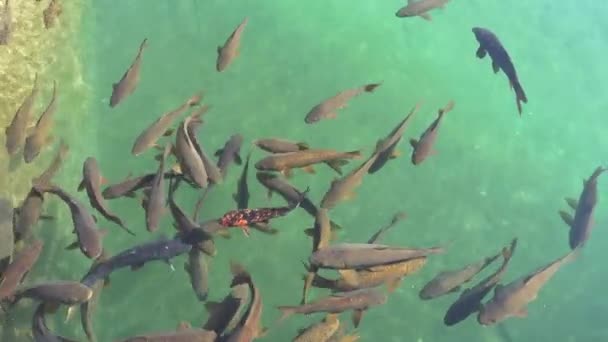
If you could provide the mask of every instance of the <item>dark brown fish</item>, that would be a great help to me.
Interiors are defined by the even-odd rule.
[[[242,311],[246,308],[250,298],[249,287],[246,283],[232,285],[230,294],[225,297],[221,303],[210,301],[205,302],[205,307],[209,313],[209,317],[202,329],[215,331],[219,337],[230,332],[238,325]]]
[[[121,182],[107,186],[102,193],[104,199],[113,199],[125,196],[128,197],[134,197],[136,191],[145,188],[150,187],[157,173],[155,172],[136,177],[129,176]],[[173,171],[166,171],[163,176],[164,179],[168,179],[181,178],[181,174],[177,174]]]
[[[46,29],[50,29],[54,26],[57,19],[63,12],[63,7],[59,0],[51,0],[47,8],[43,12],[43,19]]]
[[[15,299],[12,304],[17,302],[22,298],[29,298],[45,302],[58,303],[70,306],[70,305],[81,304],[89,300],[92,295],[92,291],[89,287],[84,285],[79,282],[69,281],[56,281],[54,282],[43,283],[19,289],[15,294]]]
[[[218,72],[224,71],[233,61],[240,53],[240,43],[245,27],[248,22],[248,17],[245,17],[244,19],[237,27],[227,39],[224,46],[218,46],[217,51],[218,55],[216,64],[216,68]]]
[[[449,3],[449,0],[408,0],[407,6],[403,7],[397,11],[396,16],[399,17],[413,17],[418,16],[428,21],[432,20],[429,12],[434,9],[439,8],[444,8],[445,4]]]
[[[583,182],[583,189],[578,201],[571,199],[566,199],[575,211],[574,216],[560,210],[561,217],[570,228],[569,237],[569,244],[572,250],[585,244],[589,237],[593,226],[593,214],[598,201],[597,186],[597,179],[599,175],[608,169],[608,168],[597,167],[589,178]]]
[[[289,177],[293,168],[304,168],[304,170],[311,173],[315,171],[311,166],[318,163],[326,163],[331,165],[335,169],[340,169],[340,167],[347,163],[349,159],[358,159],[362,156],[360,151],[341,152],[333,150],[311,149],[294,152],[275,154],[266,157],[259,161],[255,165],[256,169],[263,171],[278,171]]]
[[[258,139],[253,141],[253,144],[259,148],[267,152],[274,153],[286,153],[309,149],[309,144],[302,142],[297,142],[283,139],[279,138],[268,138],[264,139]]]
[[[304,121],[308,124],[312,124],[324,119],[335,119],[337,116],[337,111],[346,107],[348,102],[353,98],[363,93],[367,92],[369,93],[374,92],[375,89],[381,85],[381,83],[372,83],[356,88],[348,89],[341,92],[313,107],[306,116]]]
[[[11,39],[13,30],[13,25],[12,21],[13,21],[11,5],[9,0],[4,1],[3,11],[0,17],[0,45],[8,45]]]
[[[69,152],[69,147],[62,138],[57,153],[48,168],[38,177],[32,180],[32,185],[39,184],[43,185],[50,184],[53,177],[57,173],[61,166],[64,160],[66,159]]]
[[[190,120],[187,126],[187,133],[193,146],[201,159],[203,163],[208,179],[211,184],[218,184],[222,183],[223,179],[223,175],[220,169],[212,160],[206,153],[200,144],[197,137],[197,130],[202,122],[199,118],[193,116],[194,120]]]
[[[41,240],[35,240],[27,245],[25,245],[23,249],[17,253],[2,275],[2,279],[0,283],[0,300],[10,299],[14,295],[17,288],[27,274],[36,262],[42,250],[43,244]]]
[[[53,89],[52,98],[47,107],[38,120],[33,132],[26,139],[23,154],[25,163],[31,163],[39,154],[44,146],[50,144],[53,138],[50,133],[53,123],[52,119],[57,107],[56,96],[57,95],[56,82],[53,82]]]
[[[339,316],[335,314],[328,314],[325,319],[310,326],[305,329],[300,330],[298,335],[293,340],[293,342],[327,342],[338,330],[340,326]]]
[[[317,212],[313,229],[313,239],[312,254],[318,250],[329,246],[331,238],[331,227],[328,210],[321,207]],[[307,300],[309,290],[312,285],[318,270],[318,267],[312,265],[308,268],[308,272],[305,278],[302,297],[301,304],[305,304]]]
[[[32,188],[19,208],[16,208],[14,212],[13,222],[13,226],[16,241],[27,239],[31,234],[33,228],[38,222],[42,216],[42,206],[44,198],[39,192]]]
[[[221,171],[222,177],[226,177],[229,166],[234,162],[238,165],[242,165],[242,160],[240,154],[240,150],[243,142],[243,138],[240,134],[236,134],[231,136],[225,144],[223,148],[216,151],[215,156],[219,157],[217,164],[217,166]]]
[[[44,186],[36,185],[35,189],[39,192],[44,193],[48,192],[57,195],[70,209],[75,232],[77,236],[77,243],[83,253],[90,259],[97,259],[102,251],[102,234],[98,229],[95,220],[84,204],[57,186],[51,185]]]
[[[389,223],[381,227],[377,232],[372,235],[368,241],[369,244],[372,244],[377,243],[383,238],[387,231],[388,231],[396,225],[403,220],[407,218],[407,214],[401,211],[394,214]]]
[[[35,74],[32,91],[25,99],[16,112],[10,124],[5,130],[6,138],[6,147],[8,154],[12,156],[19,151],[25,142],[27,134],[27,129],[33,110],[34,104],[39,93],[38,84],[38,74]]]
[[[81,323],[84,331],[86,335],[89,342],[97,342],[96,336],[94,332],[93,325],[93,321],[92,317],[94,312],[96,309],[99,298],[107,280],[102,278],[96,281],[91,285],[92,295],[90,299],[80,305]],[[91,267],[89,271],[99,263],[107,261],[108,257],[104,251],[99,258],[95,260]]]
[[[192,287],[199,301],[205,301],[207,298],[209,290],[208,279],[208,263],[204,255],[197,249],[192,248],[189,253],[188,261],[185,263],[184,268],[189,275]]]
[[[50,331],[46,323],[45,316],[46,308],[47,304],[43,302],[38,305],[32,320],[32,334],[35,342],[76,342],[76,340],[69,339],[61,336],[56,335]]]
[[[146,226],[148,231],[152,232],[157,230],[162,216],[165,210],[165,193],[164,170],[167,157],[171,149],[171,145],[169,142],[165,148],[156,174],[147,194],[147,200],[145,203],[145,208]]]
[[[454,106],[454,102],[450,101],[446,106],[438,111],[438,116],[422,134],[418,140],[414,139],[410,139],[410,144],[413,148],[411,160],[414,165],[419,165],[429,156],[435,153],[433,147],[436,140],[441,121],[445,114],[452,110]]]
[[[143,53],[147,45],[147,38],[145,38],[140,45],[138,52],[133,62],[123,75],[120,81],[112,85],[112,93],[109,104],[112,109],[134,92],[140,80],[140,72]]]
[[[86,189],[87,194],[92,208],[94,208],[107,219],[115,223],[121,227],[127,232],[132,235],[135,236],[133,232],[125,226],[124,222],[116,215],[109,210],[106,205],[100,189],[101,185],[104,180],[99,167],[95,158],[90,157],[85,160],[83,167],[83,179],[78,190]]]

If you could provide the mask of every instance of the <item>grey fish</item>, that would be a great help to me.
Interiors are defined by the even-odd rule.
[[[349,159],[357,159],[361,157],[361,152],[357,151],[341,152],[333,150],[323,149],[307,149],[294,152],[275,154],[266,157],[258,161],[254,166],[260,171],[278,171],[289,177],[292,168],[304,168],[306,172],[314,173],[313,165],[319,163],[324,163],[331,164],[334,169],[339,170],[341,166],[347,163]]]
[[[433,148],[441,122],[445,114],[452,110],[454,106],[454,102],[450,101],[446,106],[438,111],[438,116],[422,134],[418,140],[414,139],[410,139],[410,144],[413,148],[411,160],[414,165],[419,165],[429,156],[435,153]]]
[[[267,152],[274,153],[286,153],[309,149],[309,144],[302,142],[297,142],[289,140],[278,138],[267,138],[263,139],[257,139],[252,142],[259,148]]]
[[[124,222],[116,215],[109,210],[106,205],[100,189],[103,178],[96,159],[93,157],[88,157],[83,164],[83,180],[79,186],[78,190],[86,189],[87,194],[92,208],[94,208],[107,219],[115,223],[124,229],[128,233],[135,236],[133,232],[125,226]]]
[[[396,146],[402,139],[404,132],[409,125],[410,121],[417,112],[421,105],[419,102],[398,125],[392,130],[388,136],[377,143],[376,151],[378,155],[374,162],[370,167],[368,172],[372,174],[378,171],[390,160],[397,158],[399,154],[396,150]]]
[[[216,70],[220,72],[224,71],[233,61],[240,53],[240,43],[245,27],[248,22],[248,17],[245,17],[228,38],[223,46],[218,46],[217,51],[218,55],[216,65]]]
[[[36,185],[35,189],[39,192],[44,193],[48,192],[57,195],[70,209],[75,232],[77,236],[77,242],[72,246],[78,245],[83,253],[90,259],[97,259],[102,251],[102,234],[98,229],[95,220],[84,204],[57,186],[51,185],[44,186]]]
[[[448,309],[444,317],[444,324],[447,326],[452,326],[464,320],[474,313],[478,312],[486,295],[499,283],[507,269],[507,267],[512,257],[517,244],[517,240],[516,238],[512,240],[510,247],[505,247],[502,252],[503,262],[496,272],[495,272],[471,288],[464,290],[459,297]]]
[[[96,309],[99,298],[104,287],[106,283],[106,279],[101,278],[97,280],[91,285],[92,295],[90,299],[80,305],[81,323],[84,331],[86,335],[89,342],[96,342],[97,340],[94,332],[93,325],[93,321],[92,317],[94,312]],[[104,250],[98,259],[96,259],[92,265],[90,270],[98,264],[109,259]]]
[[[209,184],[208,175],[203,161],[195,147],[187,131],[188,123],[193,119],[190,115],[181,123],[176,133],[175,154],[180,164],[181,172],[189,178],[198,186],[205,189]]]
[[[483,325],[489,325],[497,323],[511,317],[523,317],[527,316],[527,305],[536,299],[539,291],[554,275],[560,269],[562,265],[571,261],[577,256],[580,249],[576,248],[568,253],[545,266],[506,285],[499,284],[494,288],[494,297],[480,307],[478,318],[478,322]]]
[[[418,248],[395,247],[384,245],[374,244],[338,243],[318,250],[310,256],[309,261],[310,265],[321,268],[338,269],[358,269],[390,264],[411,259],[427,256],[433,254],[439,254],[444,252],[444,247]]]
[[[374,92],[375,89],[381,85],[381,83],[372,83],[356,88],[348,89],[341,92],[313,107],[307,114],[304,121],[308,124],[316,123],[324,119],[333,119],[337,117],[337,111],[346,107],[348,102],[353,98],[363,93],[367,92],[369,93]]]
[[[92,295],[92,291],[89,287],[84,285],[79,282],[71,281],[53,281],[55,282],[50,282],[38,284],[20,289],[15,294],[14,304],[22,298],[29,298],[45,302],[58,303],[66,305],[72,305],[84,303],[90,299]]]
[[[53,85],[52,97],[47,107],[38,120],[33,132],[26,139],[23,154],[25,163],[31,163],[39,154],[44,146],[51,143],[53,138],[50,134],[53,122],[52,119],[55,112],[56,112],[57,106],[56,98],[57,92],[56,82],[54,80]]]
[[[572,250],[585,244],[589,237],[593,226],[593,214],[598,201],[597,186],[597,179],[601,173],[605,172],[608,168],[597,167],[589,179],[583,181],[583,189],[578,201],[571,199],[566,199],[575,211],[574,216],[560,210],[560,215],[566,224],[570,227],[569,236],[569,244]]]
[[[132,63],[123,75],[119,82],[112,85],[112,92],[109,105],[112,109],[134,92],[140,80],[140,72],[143,54],[144,51],[147,46],[147,38],[144,38],[140,45],[136,56]]]
[[[171,145],[169,142],[165,147],[157,172],[147,194],[147,201],[145,202],[146,226],[148,231],[152,232],[158,229],[158,226],[165,209],[164,201],[165,199],[164,172],[167,157],[171,149]]]
[[[209,301],[205,302],[205,307],[209,313],[209,319],[204,323],[203,329],[215,331],[218,336],[231,332],[239,322],[242,312],[246,307],[249,301],[250,296],[249,287],[247,284],[242,283],[232,286],[230,294],[225,297],[220,303]]]
[[[13,26],[12,21],[13,21],[12,12],[12,8],[9,0],[4,0],[4,6],[3,11],[0,18],[0,45],[8,45],[11,39],[13,30]]]
[[[189,275],[192,287],[199,301],[204,301],[207,299],[209,290],[208,279],[208,263],[204,255],[197,249],[192,249],[189,253],[188,261],[185,263],[184,268]]]
[[[63,7],[59,0],[50,0],[49,4],[45,10],[43,10],[43,19],[46,29],[52,28],[55,24],[57,19],[63,12]]]
[[[232,196],[237,204],[237,209],[245,209],[249,208],[249,204],[250,194],[248,188],[248,178],[247,180],[249,166],[251,155],[251,150],[247,156],[241,175],[237,183],[237,192]]]
[[[61,336],[56,335],[50,331],[46,323],[45,316],[46,306],[49,305],[43,302],[38,304],[37,308],[33,316],[32,323],[32,332],[33,338],[35,342],[76,342],[76,340],[69,339]]]
[[[69,147],[62,138],[57,152],[51,163],[45,171],[39,176],[33,179],[32,182],[33,185],[38,184],[49,184],[54,176],[60,168],[64,160],[66,159],[69,152]]]
[[[498,253],[498,254],[491,256],[472,264],[470,264],[460,269],[441,272],[437,275],[423,287],[419,293],[419,297],[424,300],[432,299],[450,293],[460,291],[462,285],[470,281],[476,275],[500,257],[502,253]]]
[[[9,155],[13,155],[18,152],[25,142],[27,134],[27,129],[33,110],[34,104],[39,92],[38,85],[38,75],[36,72],[31,93],[27,96],[16,112],[10,124],[5,130],[6,138],[6,148]]]
[[[337,293],[331,295],[317,300],[310,303],[297,306],[281,306],[277,308],[282,312],[281,320],[286,318],[291,315],[297,313],[306,315],[320,312],[333,313],[337,314],[346,311],[353,310],[353,323],[355,327],[358,327],[364,311],[373,306],[385,304],[388,297],[384,294],[372,289],[365,289],[356,291]]]
[[[477,27],[471,29],[480,45],[475,55],[482,60],[488,53],[492,61],[493,72],[498,73],[501,69],[509,79],[511,88],[514,89],[516,96],[516,103],[520,117],[522,113],[522,107],[521,103],[528,103],[527,97],[519,81],[516,70],[508,53],[496,35],[488,29]]]
[[[242,317],[239,323],[229,335],[226,339],[227,342],[247,342],[252,341],[264,335],[266,329],[261,327],[262,309],[263,311],[262,296],[257,286],[255,286],[250,274],[240,265],[233,262],[231,264],[231,270],[234,276],[231,286],[234,286],[241,283],[245,283],[248,285],[251,295],[251,302],[248,308]]]
[[[13,258],[12,262],[7,267],[2,274],[2,280],[0,283],[0,301],[13,297],[19,285],[31,269],[34,266],[40,255],[43,247],[43,242],[39,240],[33,240],[32,242],[24,246]]]
[[[115,184],[109,185],[103,190],[102,195],[105,199],[113,199],[125,196],[130,197],[134,197],[137,190],[144,188],[150,187],[156,175],[156,172],[136,177],[129,176],[124,180]],[[181,177],[181,175],[177,174],[173,171],[166,171],[163,176],[164,179],[172,179]]]
[[[217,166],[221,171],[222,177],[226,177],[228,170],[229,165],[234,162],[238,165],[242,165],[242,159],[240,155],[240,150],[243,142],[243,138],[240,134],[236,134],[231,136],[225,144],[223,148],[216,151],[215,156],[219,157],[217,164]]]
[[[42,216],[42,206],[44,198],[42,194],[32,188],[28,193],[25,199],[19,208],[16,208],[14,212],[13,222],[13,226],[16,241],[26,239],[31,235],[32,229],[38,222]]]
[[[403,7],[396,12],[396,17],[410,17],[419,16],[424,19],[428,21],[432,20],[429,12],[434,9],[439,8],[444,8],[444,5],[450,1],[448,0],[408,0],[407,6]]]
[[[193,120],[190,120],[187,126],[187,133],[193,146],[203,162],[204,168],[207,174],[208,180],[211,184],[218,184],[222,183],[223,179],[223,175],[220,169],[211,159],[206,153],[200,144],[197,138],[196,132],[202,121],[196,117],[193,117]]]
[[[188,109],[188,108],[199,104],[202,99],[202,93],[195,94],[177,108],[163,114],[141,133],[135,140],[131,153],[136,156],[142,153],[148,149],[156,145],[157,141],[164,135],[167,133],[174,120]]]

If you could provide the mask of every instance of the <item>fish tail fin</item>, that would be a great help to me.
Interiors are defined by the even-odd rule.
[[[364,91],[367,92],[372,92],[383,83],[381,82],[377,82],[379,83],[374,83],[365,85],[364,87]]]
[[[516,96],[516,102],[519,114],[521,115],[522,111],[522,102],[527,104],[527,97],[521,85],[518,81],[516,81],[511,83],[511,85],[515,92]]]
[[[280,306],[276,308],[280,309],[281,315],[279,319],[279,322],[284,320],[295,313],[296,311],[294,307],[288,306]]]
[[[446,114],[451,111],[454,107],[455,103],[453,100],[450,100],[446,106],[442,108],[438,111],[439,116],[445,115]]]

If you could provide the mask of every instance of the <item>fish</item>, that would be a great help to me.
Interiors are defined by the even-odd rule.
[[[476,52],[476,56],[480,59],[483,59],[488,53],[492,61],[492,67],[495,74],[502,70],[508,78],[511,87],[514,91],[516,95],[516,103],[520,117],[522,113],[522,102],[527,103],[528,99],[520,82],[517,73],[510,56],[496,35],[488,29],[479,27],[474,27],[472,30],[476,38],[480,45]]]
[[[15,155],[24,145],[27,135],[27,129],[33,110],[34,104],[39,93],[38,82],[38,74],[36,73],[34,77],[33,87],[31,92],[25,99],[16,112],[10,124],[5,130],[6,138],[6,144],[5,144],[8,154],[11,156]]]
[[[258,161],[255,165],[256,169],[260,171],[278,171],[287,176],[291,175],[291,169],[296,168],[304,168],[304,170],[311,173],[315,171],[311,166],[318,163],[327,163],[332,165],[332,168],[340,169],[349,159],[358,159],[362,156],[360,151],[341,152],[333,150],[315,149],[308,149],[295,152],[275,154],[266,157]]]
[[[368,173],[372,174],[377,172],[390,160],[397,158],[401,154],[395,148],[402,139],[404,133],[413,117],[418,111],[422,103],[417,103],[404,119],[391,131],[387,137],[379,141],[378,141],[376,149],[377,157],[369,168]]]
[[[60,168],[63,162],[67,158],[69,151],[69,147],[66,142],[62,139],[56,154],[51,163],[48,167],[41,175],[37,177],[32,180],[32,185],[39,184],[49,184],[54,176]]]
[[[61,336],[56,335],[50,331],[46,323],[45,316],[49,304],[42,302],[37,307],[33,316],[32,323],[32,332],[33,338],[35,342],[76,342],[76,340],[69,339]]]
[[[57,107],[57,100],[56,102],[57,90],[56,81],[53,81],[53,88],[52,97],[47,107],[38,120],[33,132],[25,139],[25,146],[23,151],[24,161],[28,163],[32,162],[39,154],[44,146],[51,143],[53,138],[50,134],[53,122],[52,119]]]
[[[32,188],[27,195],[20,207],[14,210],[13,223],[13,227],[16,241],[28,239],[27,238],[31,235],[32,229],[42,217],[42,207],[44,199],[42,194]]]
[[[100,255],[102,251],[102,232],[98,230],[95,220],[84,204],[60,188],[54,185],[45,185],[47,186],[36,185],[35,190],[41,193],[51,193],[59,197],[70,209],[75,232],[77,236],[77,242],[71,245],[69,249],[78,245],[84,255],[91,259],[97,259]]]
[[[198,187],[205,188],[209,185],[208,175],[202,158],[196,149],[187,131],[188,124],[193,118],[189,115],[179,127],[176,134],[175,150],[175,154],[179,162],[182,173],[190,178]]]
[[[172,258],[189,252],[192,248],[190,241],[186,241],[179,236],[172,239],[168,239],[164,237],[129,248],[93,266],[81,280],[81,283],[90,287],[100,279],[106,279],[112,272],[129,266],[133,269],[137,269],[141,267],[146,263],[153,261],[163,261],[169,263]]]
[[[321,208],[317,212],[313,229],[313,239],[312,254],[318,250],[329,246],[331,238],[331,227],[329,215],[327,209]],[[311,266],[308,267],[308,272],[304,279],[304,283],[301,304],[305,304],[307,300],[308,292],[313,283],[319,267]]]
[[[308,187],[302,194],[298,202],[289,204],[288,206],[247,209],[242,209],[232,210],[226,213],[218,220],[221,226],[228,228],[231,227],[236,227],[241,228],[246,236],[249,236],[249,226],[260,223],[268,224],[271,219],[287,215],[289,213],[299,206],[303,198],[305,198],[309,190]]]
[[[476,275],[500,257],[502,253],[498,253],[498,254],[488,257],[459,269],[441,272],[424,286],[419,293],[420,299],[427,300],[436,298],[446,294],[460,291],[462,285],[470,281]]]
[[[13,207],[12,203],[8,198],[0,197],[0,277],[8,265],[9,262],[15,251],[15,234],[14,230],[15,214],[15,210]]]
[[[175,109],[163,114],[145,129],[136,139],[131,152],[133,155],[137,156],[154,146],[156,146],[158,140],[164,135],[166,135],[174,120],[187,110],[188,108],[199,104],[203,96],[200,92],[193,95],[185,102]]]
[[[23,247],[13,258],[12,262],[7,267],[2,274],[0,284],[0,301],[12,298],[14,295],[19,285],[37,261],[41,253],[43,246],[43,242],[39,240],[34,240]]]
[[[221,174],[224,179],[227,176],[228,168],[234,161],[238,165],[242,165],[242,159],[240,155],[240,150],[242,145],[243,139],[242,135],[238,134],[233,134],[225,144],[223,148],[220,149],[215,152],[215,156],[219,158],[217,163],[217,167],[221,170]]]
[[[408,0],[407,6],[401,8],[396,12],[396,16],[401,18],[406,17],[412,17],[419,16],[427,21],[431,21],[432,19],[429,12],[437,8],[444,8],[445,4],[449,3],[449,0]]]
[[[47,302],[63,304],[68,306],[83,303],[89,300],[92,295],[92,291],[89,287],[84,285],[79,282],[71,281],[56,281],[52,282],[42,283],[23,288],[16,291],[14,295],[13,305],[23,298],[29,298],[44,302]]]
[[[454,102],[450,101],[446,106],[438,111],[438,116],[422,134],[418,140],[411,138],[410,143],[413,149],[411,160],[414,165],[420,165],[429,156],[436,153],[433,148],[441,122],[445,114],[452,110],[454,106]]]
[[[212,342],[216,341],[217,336],[214,332],[205,330],[198,328],[186,327],[188,328],[178,328],[178,330],[174,332],[155,333],[151,334],[137,336],[120,340],[122,342],[195,342]]]
[[[232,331],[240,321],[241,314],[247,305],[250,297],[249,288],[247,284],[242,283],[232,286],[230,294],[225,297],[220,303],[209,301],[205,302],[205,309],[209,312],[209,316],[203,327],[203,329],[215,331],[218,336]]]
[[[164,175],[164,171],[166,160],[172,146],[169,142],[165,147],[157,172],[147,195],[147,201],[145,201],[145,208],[146,226],[148,231],[152,232],[157,230],[162,216],[165,210],[165,206],[164,202],[165,198]]]
[[[133,93],[137,87],[140,80],[140,71],[142,62],[143,52],[148,47],[147,38],[144,38],[140,45],[136,56],[132,63],[123,75],[119,82],[112,85],[112,92],[109,104],[111,108],[115,107]]]
[[[491,325],[502,321],[511,317],[527,317],[527,305],[536,299],[539,292],[542,288],[555,274],[560,269],[563,264],[568,263],[574,260],[580,251],[578,247],[568,253],[545,266],[506,285],[497,284],[494,290],[494,297],[481,306],[478,315],[478,323],[482,325]]]
[[[191,119],[187,125],[187,133],[190,140],[195,150],[198,154],[203,163],[205,171],[207,175],[208,181],[212,184],[221,184],[223,180],[223,175],[220,169],[212,160],[206,153],[200,144],[198,140],[196,135],[196,131],[202,122],[198,118],[194,117],[192,121]]]
[[[54,26],[57,19],[63,12],[63,7],[59,0],[50,0],[49,4],[45,10],[43,10],[43,19],[46,29],[50,29]]]
[[[8,45],[12,37],[13,27],[12,7],[9,0],[4,0],[3,12],[1,13],[0,28],[0,45]]]
[[[227,342],[248,342],[264,336],[267,330],[261,326],[261,322],[263,307],[261,294],[257,286],[255,285],[249,272],[246,271],[243,266],[234,262],[231,262],[231,270],[233,277],[231,287],[241,283],[245,283],[248,285],[251,296],[251,302],[238,324],[225,340]]]
[[[439,254],[444,252],[444,247],[418,248],[394,247],[385,245],[375,244],[345,243],[338,243],[318,250],[311,255],[309,259],[309,264],[320,268],[337,269],[358,269],[390,264],[399,262],[415,258],[423,257],[434,254]]]
[[[330,295],[316,300],[310,303],[297,306],[279,306],[278,308],[282,314],[280,321],[294,314],[303,314],[307,315],[322,312],[337,314],[341,313],[345,311],[353,310],[353,323],[355,327],[359,326],[364,311],[373,306],[377,306],[386,303],[387,299],[386,295],[375,290],[369,289],[355,291],[336,293]]]
[[[257,139],[252,142],[253,144],[262,150],[271,153],[283,153],[296,152],[301,150],[305,150],[310,148],[308,144],[304,142],[297,142],[289,140],[278,138],[267,138],[263,139]]]
[[[251,155],[251,150],[247,156],[241,175],[237,183],[237,192],[232,196],[235,201],[237,205],[237,209],[247,209],[249,204],[250,194],[248,188],[248,181],[247,177]]]
[[[396,225],[403,220],[407,218],[407,214],[401,211],[394,214],[389,223],[382,227],[375,233],[369,238],[368,243],[372,244],[376,243],[382,239],[386,233],[388,231]]]
[[[574,217],[570,214],[563,211],[558,212],[570,229],[569,234],[569,244],[571,249],[574,249],[585,244],[589,237],[593,226],[593,214],[598,201],[597,186],[597,178],[608,169],[608,168],[597,167],[589,178],[583,181],[583,189],[578,201],[573,199],[565,199],[575,211]]]
[[[106,205],[100,189],[101,185],[105,180],[102,175],[96,159],[93,157],[88,157],[83,164],[83,179],[79,186],[78,190],[86,189],[87,194],[92,208],[94,208],[107,219],[115,223],[124,229],[128,233],[134,236],[136,235],[128,228],[120,218],[109,210]]]
[[[313,124],[325,119],[335,119],[337,116],[337,111],[346,107],[348,102],[352,99],[364,93],[373,93],[382,83],[371,83],[363,86],[342,91],[332,97],[327,99],[313,107],[307,114],[304,120],[306,124]]]
[[[335,314],[328,314],[325,319],[312,325],[305,329],[300,330],[298,335],[293,339],[293,342],[327,342],[338,330],[340,326],[339,316]]]
[[[484,298],[501,280],[514,253],[517,243],[517,238],[514,238],[509,246],[505,247],[502,252],[503,262],[501,266],[492,274],[471,288],[464,290],[459,297],[448,309],[444,317],[444,324],[447,326],[452,326],[464,320],[474,313],[478,312]]]
[[[334,179],[331,183],[330,188],[324,196],[320,204],[321,208],[332,209],[338,204],[343,201],[352,199],[355,195],[355,189],[362,185],[363,177],[367,174],[371,167],[378,157],[378,153],[372,154],[368,160],[363,163],[357,168],[353,170],[345,176],[339,179]]]
[[[199,301],[203,302],[207,299],[209,290],[208,279],[208,264],[203,254],[197,249],[190,249],[188,261],[187,261],[184,266],[185,271],[189,274],[192,287]]]
[[[90,299],[80,305],[81,324],[89,342],[97,342],[93,327],[92,318],[93,314],[96,309],[99,298],[103,289],[107,282],[107,280],[102,278],[97,280],[91,285],[92,295]],[[95,260],[91,267],[91,268],[98,264],[102,262],[107,261],[108,257],[104,250],[99,258]]]
[[[217,51],[218,57],[217,55],[216,69],[219,73],[225,71],[228,67],[233,62],[236,57],[240,55],[240,44],[244,30],[248,22],[248,17],[245,17],[242,22],[241,22],[227,39],[223,46],[218,46]]]
[[[130,175],[124,180],[115,184],[109,185],[103,190],[102,195],[104,199],[113,199],[125,196],[130,197],[135,196],[135,191],[145,188],[150,187],[157,173],[155,172],[142,175],[143,176],[133,177]],[[182,176],[172,171],[166,171],[163,176],[164,179],[170,179],[179,178]]]

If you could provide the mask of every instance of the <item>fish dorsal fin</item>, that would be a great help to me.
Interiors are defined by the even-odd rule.
[[[344,270],[340,270],[338,271],[342,279],[349,285],[353,285],[353,286],[359,283],[357,271],[345,269]]]
[[[418,144],[418,140],[413,138],[409,140],[409,142],[412,147],[413,148],[415,149]]]

